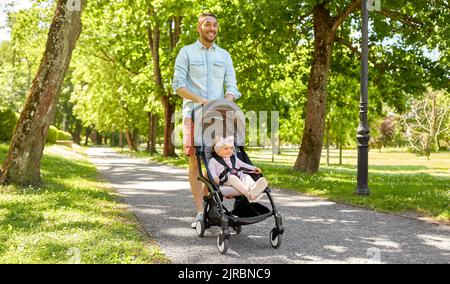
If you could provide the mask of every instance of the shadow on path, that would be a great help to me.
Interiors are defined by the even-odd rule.
[[[199,238],[190,227],[195,212],[187,178],[187,170],[149,162],[141,158],[132,158],[118,154],[107,148],[89,148],[88,153],[91,160],[105,177],[120,194],[123,201],[128,204],[131,210],[149,233],[159,244],[168,257],[175,263],[450,263],[450,227],[431,224],[420,221],[339,204],[289,191],[277,189],[273,189],[273,196],[280,212],[283,216],[283,224],[286,230],[283,236],[283,243],[279,249],[273,249],[269,242],[269,233],[275,224],[273,218],[248,226],[244,226],[241,234],[230,238],[228,255],[220,255],[216,248],[217,228],[208,229],[205,238]],[[231,205],[231,201],[226,201],[226,205]]]

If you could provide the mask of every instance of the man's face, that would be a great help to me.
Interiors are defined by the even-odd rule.
[[[217,21],[214,17],[208,16],[200,18],[198,23],[197,30],[199,33],[201,38],[207,42],[210,43],[214,42],[215,38],[217,37],[218,31],[218,23]]]

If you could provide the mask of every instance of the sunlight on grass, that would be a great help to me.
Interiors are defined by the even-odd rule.
[[[58,146],[53,146],[46,150],[42,163],[42,171],[44,186],[37,188],[30,187],[24,188],[17,188],[13,186],[0,186],[0,263],[165,263],[169,261],[157,246],[150,241],[132,214],[127,211],[117,200],[115,193],[106,187],[98,178],[95,167],[86,160],[72,156],[67,159],[51,153],[64,153],[72,150]],[[0,145],[0,161],[3,161],[7,149],[6,145]]]
[[[357,154],[356,150],[343,150],[343,165],[338,165],[339,152],[335,149],[331,149],[331,165],[326,165],[326,152],[323,150],[320,170],[318,174],[312,176],[297,172],[292,169],[298,154],[298,149],[282,149],[280,156],[275,154],[273,163],[271,149],[248,149],[247,152],[253,163],[262,168],[272,187],[291,189],[311,195],[323,197],[332,200],[387,212],[412,213],[442,221],[450,221],[450,152],[434,153],[429,160],[423,157],[419,157],[402,149],[395,149],[371,150],[369,156],[369,187],[372,195],[365,197],[355,195],[356,183],[356,166]],[[187,168],[187,159],[183,155],[179,158],[164,158],[159,154],[150,159],[154,161]],[[148,158],[148,153],[143,151],[138,153],[126,153],[136,156]]]

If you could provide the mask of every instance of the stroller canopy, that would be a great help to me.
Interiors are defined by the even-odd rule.
[[[245,117],[242,111],[234,102],[224,99],[210,101],[207,105],[194,108],[192,117],[194,120],[194,146],[212,147],[214,139],[217,136],[225,137],[234,136],[236,146],[244,146],[245,142]]]

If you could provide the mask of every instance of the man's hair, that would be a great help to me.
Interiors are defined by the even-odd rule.
[[[206,17],[208,16],[213,17],[217,20],[218,20],[216,15],[214,13],[210,12],[204,12],[198,16],[198,18],[199,22],[201,18]]]

